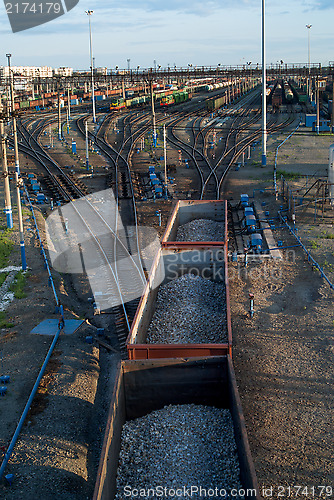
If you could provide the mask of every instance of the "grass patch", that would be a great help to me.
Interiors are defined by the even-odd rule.
[[[7,321],[6,316],[6,312],[4,311],[0,311],[0,328],[11,328],[15,325],[12,323]]]
[[[281,175],[286,179],[298,179],[303,176],[302,175],[302,174],[295,173],[289,172],[282,170],[277,170],[277,176],[281,176]]]
[[[327,270],[328,270],[332,272],[333,270],[334,272],[334,265],[330,263],[326,260],[325,259],[324,266]]]
[[[9,273],[0,273],[0,285],[1,287],[7,277]]]
[[[321,231],[321,235],[317,235],[316,238],[319,239],[328,239],[333,240],[334,238],[334,234],[332,233],[328,233],[325,231]]]
[[[14,298],[20,299],[25,298],[27,295],[24,290],[26,283],[27,276],[23,271],[19,271],[17,274],[15,279],[10,289],[14,294]]]
[[[316,249],[321,247],[321,244],[319,243],[315,240],[310,240],[310,244],[312,249]]]
[[[12,251],[14,243],[8,238],[8,234],[10,234],[11,230],[7,229],[5,229],[0,235],[0,268],[5,267],[8,263],[8,259]]]

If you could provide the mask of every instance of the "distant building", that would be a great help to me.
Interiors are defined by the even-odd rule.
[[[99,68],[95,68],[94,71],[95,74],[98,75],[106,76],[108,73],[108,69],[105,67],[97,67]]]
[[[43,66],[44,67],[22,66],[11,66],[11,70],[14,75],[22,76],[30,78],[36,78],[41,77],[39,78],[53,77],[53,71],[51,67]],[[0,66],[0,79],[8,78],[9,74],[9,70],[8,66]]]
[[[55,69],[54,70],[54,75],[62,76],[65,77],[69,77],[73,75],[73,68],[65,67],[60,67]]]

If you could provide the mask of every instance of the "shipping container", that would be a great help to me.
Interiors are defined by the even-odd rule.
[[[142,417],[162,408],[168,405],[181,405],[186,404],[201,405],[229,410],[232,421],[232,429],[236,446],[237,458],[240,471],[239,476],[239,481],[246,494],[245,498],[261,499],[254,466],[250,450],[240,397],[238,391],[232,360],[228,355],[220,357],[176,360],[170,359],[136,362],[126,361],[119,364],[106,426],[93,498],[93,500],[113,500],[116,493],[122,494],[116,487],[116,478],[121,447],[121,435],[123,426],[126,421]],[[149,447],[150,443],[144,442],[144,436],[135,443],[136,448],[143,446]],[[139,489],[142,485],[136,483],[135,487]],[[226,474],[232,473],[226,469]],[[221,439],[226,439],[224,434]],[[186,485],[186,477],[183,484]],[[191,455],[188,460],[192,461]]]
[[[126,343],[129,359],[135,360],[174,357],[213,356],[232,354],[232,338],[229,295],[227,271],[227,248],[202,248],[196,247],[188,249],[160,249],[150,271],[148,281],[141,299]],[[159,343],[147,343],[149,329],[157,306],[157,298],[160,287],[164,287],[164,293],[168,293],[165,285],[177,286],[181,277],[187,288],[202,287],[204,280],[208,280],[209,289],[218,288],[223,296],[217,306],[212,305],[212,312],[217,319],[217,324],[223,324],[222,328],[212,327],[212,332],[207,326],[193,341],[189,340],[186,344],[182,339],[178,344],[179,332],[177,328],[173,333],[173,337],[166,330],[162,330],[164,340]],[[185,322],[182,311],[175,308],[171,317],[171,321]],[[192,339],[193,324],[188,328],[184,322],[183,338]],[[214,343],[206,343],[208,336],[215,339]],[[191,281],[195,275],[196,283]],[[185,301],[192,299],[185,297]],[[166,310],[166,315],[170,314]]]

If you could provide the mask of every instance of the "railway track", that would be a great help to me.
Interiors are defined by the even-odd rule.
[[[75,240],[80,232],[84,233],[89,235],[96,248],[97,262],[94,257],[94,265],[99,271],[98,275],[105,277],[104,292],[102,302],[95,308],[111,309],[111,313],[115,315],[115,320],[121,352],[125,355],[125,343],[139,300],[128,300],[129,291],[127,283],[132,283],[133,290],[131,296],[140,297],[144,285],[146,281],[145,274],[140,257],[138,230],[135,211],[134,226],[129,227],[129,219],[123,225],[119,220],[118,213],[124,213],[128,211],[129,197],[121,198],[118,192],[118,183],[116,183],[116,206],[113,199],[105,199],[104,202],[109,203],[114,216],[109,219],[107,215],[96,208],[94,198],[87,197],[88,193],[87,188],[70,174],[64,171],[44,150],[39,143],[39,138],[43,130],[49,123],[42,122],[34,124],[32,132],[28,130],[28,125],[20,123],[19,129],[23,142],[20,143],[20,150],[29,156],[43,167],[45,174],[43,181],[58,204],[70,203],[70,214],[68,208],[64,207],[57,208],[63,229],[65,219],[69,222],[66,236]],[[133,188],[127,160],[131,147],[126,153],[122,144],[123,153],[112,149],[103,138],[97,136],[96,141],[103,152],[116,165],[123,161],[122,169],[128,169],[128,181],[131,192],[131,202],[134,202]],[[118,269],[123,266],[116,262],[127,261],[127,269]],[[120,305],[108,307],[108,302],[112,305],[116,302]],[[122,204],[126,203],[126,207],[120,207],[120,198]],[[78,198],[82,202],[78,204],[74,203]],[[136,255],[134,259],[131,254]]]
[[[141,254],[140,238],[134,189],[129,163],[129,159],[134,145],[134,140],[131,129],[139,118],[131,115],[122,117],[123,125],[122,137],[118,149],[114,148],[107,140],[108,132],[111,126],[114,115],[109,113],[103,120],[101,125],[96,133],[89,132],[89,137],[110,161],[114,169],[113,177],[114,181],[111,185],[115,198],[115,210],[117,215],[115,219],[115,233],[124,243],[129,254],[136,256],[138,269],[140,273],[142,288],[146,281],[147,270],[142,263]],[[116,331],[123,357],[126,352],[125,345],[136,310],[143,290],[137,286],[136,298],[128,301],[123,295],[122,303],[113,307],[111,312],[114,316]],[[127,283],[132,285],[132,288],[136,289],[137,276],[131,274],[127,276]],[[76,121],[80,132],[84,135],[86,116]],[[114,241],[114,252],[115,262],[122,260],[118,253],[118,246]],[[126,128],[130,130],[126,138]],[[135,135],[141,133],[138,131]]]

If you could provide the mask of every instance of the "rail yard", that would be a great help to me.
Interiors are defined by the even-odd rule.
[[[63,500],[134,498],[151,488],[158,499],[161,485],[173,496],[187,498],[183,488],[194,487],[192,498],[200,498],[199,486],[213,498],[331,498],[333,494],[333,334],[334,250],[333,179],[328,154],[333,138],[332,111],[333,68],[312,67],[312,72],[295,65],[267,73],[266,90],[267,165],[261,165],[263,127],[261,74],[256,69],[182,72],[119,74],[114,82],[97,78],[93,113],[88,77],[78,75],[69,82],[35,81],[31,97],[18,92],[14,100],[2,98],[1,147],[4,180],[0,195],[7,212],[1,218],[1,300],[0,497],[8,500],[41,498]],[[14,198],[15,188],[21,194],[24,246]],[[13,228],[9,228],[8,190],[12,193]],[[22,245],[26,253],[27,270],[22,271]],[[309,99],[311,79],[317,103]]]

